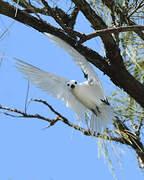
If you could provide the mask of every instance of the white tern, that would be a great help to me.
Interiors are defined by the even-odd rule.
[[[67,80],[66,78],[59,76],[53,74],[42,70],[36,67],[18,59],[16,59],[16,66],[20,72],[24,73],[27,77],[26,78],[33,84],[37,87],[43,90],[49,94],[63,101],[67,107],[71,108],[76,114],[77,119],[81,121],[82,120],[86,121],[89,129],[93,132],[100,132],[106,128],[108,124],[112,124],[115,116],[115,113],[112,107],[109,103],[104,93],[104,90],[100,82],[96,73],[93,68],[83,55],[82,55],[67,43],[61,39],[53,35],[48,33],[44,33],[50,40],[60,47],[68,52],[72,56],[74,61],[82,70],[87,78],[87,81],[79,83],[74,80]]]

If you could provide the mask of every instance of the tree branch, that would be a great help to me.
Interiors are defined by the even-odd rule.
[[[74,13],[72,17],[70,17],[66,14],[59,8],[52,8],[48,5],[47,1],[43,0],[41,0],[41,1],[45,7],[50,16],[54,18],[54,19],[62,28],[67,34],[75,39],[77,37],[75,36],[81,37],[81,33],[78,32],[73,30],[78,12],[77,9],[74,11]]]
[[[144,6],[144,2],[142,2],[144,1],[140,2],[137,6],[128,16],[129,19],[133,14],[137,12],[138,10],[139,9]]]
[[[117,134],[121,137],[114,136],[110,136],[110,135],[106,133],[102,134],[98,133],[91,133],[91,131],[83,128],[70,122],[70,121],[58,112],[50,105],[47,102],[40,99],[32,99],[32,101],[39,102],[43,104],[49,108],[57,117],[54,119],[47,118],[39,114],[29,114],[20,110],[6,107],[4,107],[0,105],[0,109],[3,110],[21,115],[19,116],[15,115],[4,112],[3,113],[8,116],[20,118],[31,118],[43,120],[49,122],[49,125],[45,128],[48,128],[55,125],[59,120],[68,126],[71,127],[87,136],[93,136],[91,137],[101,138],[110,141],[112,141],[127,145],[133,148],[136,152],[139,164],[139,165],[142,169],[144,166],[144,148],[138,137],[132,133],[130,131],[121,121],[117,119],[114,123],[116,130],[112,132],[118,133]]]
[[[69,126],[70,127],[74,128],[74,129],[79,131],[85,135],[88,136],[92,136],[97,138],[101,138],[106,140],[118,142],[124,144],[126,143],[124,142],[123,138],[116,137],[103,134],[97,133],[99,134],[95,133],[93,134],[88,130],[86,130],[83,128],[70,122],[68,119],[63,116],[58,112],[51,106],[45,101],[38,99],[34,99],[32,100],[38,102],[42,103],[48,107],[53,113],[57,115],[58,116],[54,119],[50,119],[43,116],[39,114],[27,114],[27,113],[17,109],[12,108],[4,107],[0,105],[0,109],[2,110],[6,110],[6,111],[11,112],[22,115],[20,116],[16,116],[12,114],[10,114],[3,112],[5,114],[9,116],[23,118],[33,118],[43,120],[48,122],[51,124],[47,127],[50,127],[54,125],[55,125],[56,122],[60,121]]]
[[[119,46],[118,48],[117,44],[114,39],[110,33],[108,33],[101,36],[100,36],[104,44],[106,55],[107,58],[109,59],[110,63],[117,66],[122,67],[124,66],[122,57],[121,56]],[[75,4],[81,11],[87,19],[91,24],[94,29],[97,30],[102,29],[106,29],[107,27],[107,26],[100,16],[98,16],[92,8],[91,8],[89,3],[84,0],[78,0],[80,1],[74,0],[72,0]]]
[[[98,30],[92,33],[85,35],[84,33],[82,37],[80,37],[79,43],[83,43],[88,40],[89,40],[98,36],[102,36],[107,33],[117,33],[131,31],[140,30],[144,30],[144,26],[138,25],[131,25],[133,26],[119,27],[108,28],[106,29]]]
[[[133,134],[127,126],[123,124],[120,120],[117,119],[114,123],[115,126],[118,131],[117,133],[122,137],[123,137],[123,139],[126,144],[130,143],[130,145],[135,152],[136,152],[138,163],[140,168],[144,168],[144,147],[141,141],[140,140],[139,136],[136,135],[138,134]]]
[[[120,9],[118,5],[114,3],[116,2],[114,0],[108,1],[110,0],[102,0],[102,1],[111,11],[113,15],[113,12],[118,13],[116,14],[120,16],[120,21],[123,23],[130,25],[137,25],[136,23],[131,20],[130,19],[129,15],[122,11],[122,9]],[[143,40],[144,40],[144,33],[140,30],[135,30],[134,32]]]
[[[113,50],[109,52],[112,55],[111,59],[104,58],[101,56],[96,52],[86,47],[79,44],[77,40],[71,38],[65,34],[62,30],[55,27],[49,24],[44,21],[42,21],[21,10],[17,9],[17,14],[15,17],[15,7],[4,1],[0,0],[0,6],[3,8],[0,8],[0,14],[3,14],[16,20],[23,23],[28,25],[41,32],[47,32],[52,34],[62,39],[72,46],[74,48],[81,54],[90,62],[110,77],[113,83],[122,88],[132,97],[143,107],[144,107],[144,98],[143,94],[144,90],[144,85],[139,82],[131,75],[129,73],[125,68],[124,66],[120,66],[117,60],[117,58],[122,58],[119,51],[113,53],[112,54]],[[70,32],[73,32],[72,28]]]

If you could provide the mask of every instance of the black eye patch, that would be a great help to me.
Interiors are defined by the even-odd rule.
[[[70,84],[67,84],[67,86],[70,86]]]
[[[76,84],[77,84],[76,80],[75,83]]]

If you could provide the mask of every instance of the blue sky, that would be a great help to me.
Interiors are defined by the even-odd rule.
[[[84,136],[80,133],[68,127],[64,124],[59,122],[55,126],[48,129],[44,129],[48,124],[42,121],[34,119],[27,119],[6,117],[0,110],[0,141],[1,145],[0,152],[0,179],[7,180],[72,180],[105,179],[109,180],[113,179],[112,173],[110,171],[107,163],[102,156],[98,159],[98,153],[97,140],[94,138]],[[15,70],[13,57],[19,58],[52,73],[80,81],[84,80],[83,75],[78,67],[73,63],[71,58],[68,54],[57,47],[48,40],[45,36],[31,28],[17,22],[15,22],[6,37],[2,40],[0,40],[0,56],[6,55],[0,67],[0,105],[16,108],[23,110],[27,88],[27,81],[23,79],[23,75]],[[125,180],[130,179],[137,179],[141,180],[144,178],[141,170],[139,170],[136,159],[135,154],[131,149],[124,146],[114,144],[119,155],[122,166],[121,170],[115,159],[112,150],[110,156],[114,165],[117,178]],[[45,100],[70,120],[73,121],[75,117],[74,113],[58,100],[46,94],[32,85],[30,85],[30,89],[29,98],[40,98]],[[55,116],[47,108],[40,104],[36,103],[31,103],[28,111],[32,113],[40,113],[51,118]],[[114,90],[114,87],[107,77],[102,74],[99,70],[96,70],[108,95]],[[13,20],[0,15],[0,34],[10,25]],[[99,47],[99,40],[94,40],[88,43],[90,47],[96,46],[97,51],[102,53],[102,51]],[[82,31],[87,32],[91,29],[85,30],[82,23],[78,28]],[[124,154],[120,153],[119,147],[124,150]]]

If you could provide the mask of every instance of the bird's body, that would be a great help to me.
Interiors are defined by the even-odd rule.
[[[106,128],[108,124],[112,123],[115,116],[115,114],[106,97],[104,91],[96,73],[91,66],[87,61],[84,56],[83,56],[72,47],[62,40],[50,34],[45,33],[48,37],[52,41],[64,49],[72,56],[74,61],[77,65],[81,67],[82,71],[86,74],[87,81],[78,84],[75,80],[68,80],[64,78],[42,70],[23,61],[16,59],[17,61],[16,66],[18,70],[26,75],[28,80],[39,88],[43,90],[57,98],[61,99],[66,105],[66,106],[71,108],[76,114],[78,120],[85,119],[90,122],[90,128],[94,133],[95,131],[99,132]]]
[[[87,81],[80,83],[78,83],[74,80],[70,80],[67,84],[67,85],[70,89],[70,90],[76,99],[89,110],[90,110],[91,114],[90,125],[90,129],[100,131],[101,127],[106,128],[107,125],[111,123],[114,116],[115,115],[113,109],[110,105],[108,101],[103,92],[102,90],[101,92],[101,87],[97,84],[96,84],[91,81]]]
[[[102,102],[103,101],[99,100],[104,98],[100,91],[97,90],[99,90],[99,86],[95,85],[97,84],[92,85],[94,84],[89,84],[89,82],[88,81],[84,81],[86,82],[78,83],[76,87],[72,89],[72,92],[79,101],[83,104],[89,109],[91,110],[94,109],[102,104]],[[97,92],[99,93],[96,93]]]

